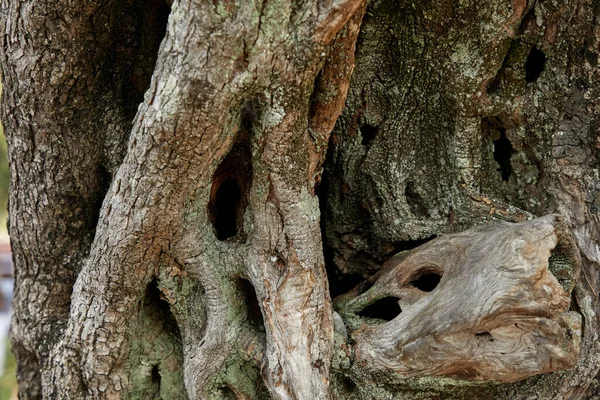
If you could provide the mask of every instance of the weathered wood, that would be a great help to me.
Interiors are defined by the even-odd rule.
[[[581,268],[581,260],[573,238],[559,216],[552,215],[518,224],[507,223],[470,229],[462,233],[445,235],[417,248],[392,257],[372,281],[372,287],[365,291],[366,282],[335,300],[336,308],[351,328],[350,336],[358,366],[370,371],[403,376],[447,376],[470,380],[515,381],[533,375],[551,372],[573,367],[577,362],[581,332],[581,315],[570,310],[571,296]],[[362,313],[370,307],[390,307],[381,300],[390,298],[398,302],[401,312],[389,322],[371,318]]]
[[[21,398],[194,399],[309,399],[468,398],[521,399],[580,398],[600,365],[597,324],[599,278],[597,136],[600,93],[598,59],[600,9],[591,0],[555,1],[463,1],[407,2],[359,0],[151,1],[2,1],[3,118],[9,139],[12,186],[10,208],[17,283],[12,338],[18,360]],[[333,312],[329,291],[344,293],[342,280],[354,281],[369,278],[337,301],[338,312]],[[542,52],[548,63],[531,71],[530,55]],[[488,225],[501,220],[517,222],[556,212],[561,213],[516,225]],[[328,172],[321,183],[321,171],[329,150]],[[388,257],[449,232],[414,250]]]

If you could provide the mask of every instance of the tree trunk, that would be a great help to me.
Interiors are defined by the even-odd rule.
[[[12,334],[21,398],[194,399],[382,399],[395,398],[572,399],[592,397],[600,364],[598,341],[600,150],[600,6],[592,0],[443,1],[415,3],[386,0],[252,1],[130,0],[119,2],[2,0],[2,118],[8,138],[11,183],[9,227],[16,266]]]

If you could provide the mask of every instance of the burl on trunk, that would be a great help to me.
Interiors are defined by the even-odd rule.
[[[533,375],[574,367],[579,351],[581,316],[570,309],[571,294],[580,270],[581,261],[572,236],[562,220],[556,214],[540,218],[517,224],[507,223],[473,228],[462,233],[442,236],[411,251],[401,252],[389,260],[378,274],[335,300],[336,308],[351,329],[350,337],[354,345],[355,357],[361,368],[403,376],[447,376],[476,380],[514,381]],[[397,303],[396,316],[388,311]]]

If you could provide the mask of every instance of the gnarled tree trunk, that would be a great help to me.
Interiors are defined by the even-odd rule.
[[[392,1],[320,0],[202,1],[198,0],[54,1],[2,0],[3,122],[7,131],[11,171],[10,222],[16,281],[12,334],[21,398],[236,399],[539,398],[584,398],[600,366],[597,334],[599,245],[600,7],[592,0],[436,1],[417,3]]]

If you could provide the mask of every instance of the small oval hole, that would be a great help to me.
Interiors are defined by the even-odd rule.
[[[366,123],[362,125],[361,125],[359,129],[360,129],[361,137],[362,137],[361,144],[364,146],[370,146],[370,145],[373,141],[377,135],[378,131],[378,127]]]
[[[428,272],[419,276],[411,282],[412,285],[422,291],[427,292],[432,292],[438,285],[441,279],[441,275],[437,273],[433,272]]]
[[[401,309],[398,303],[398,298],[392,297],[386,297],[376,301],[365,308],[361,311],[358,315],[369,318],[380,319],[387,321],[391,321],[392,320],[401,313]]]

